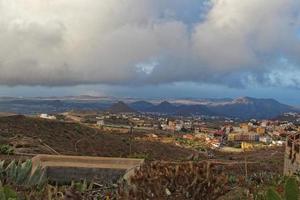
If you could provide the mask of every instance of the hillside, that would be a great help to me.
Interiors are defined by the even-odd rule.
[[[49,153],[49,149],[41,148],[41,143],[45,144],[49,146],[60,154],[73,155],[106,156],[121,157],[125,157],[129,156],[129,148],[130,134],[120,134],[112,133],[108,134],[104,133],[99,130],[75,123],[66,123],[22,116],[18,116],[0,117],[0,132],[2,141],[18,137],[20,142],[19,142],[18,146],[23,149],[22,152],[27,153]],[[171,145],[148,141],[140,141],[132,140],[132,153],[139,155],[147,155],[154,159],[172,160],[183,159],[189,156],[193,151],[188,150]],[[133,137],[141,136],[141,134],[134,132]]]

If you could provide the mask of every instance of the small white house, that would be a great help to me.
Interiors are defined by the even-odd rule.
[[[56,118],[57,117],[46,114],[42,114],[41,113],[40,118],[46,119],[55,120]]]
[[[97,125],[100,126],[104,126],[105,124],[104,120],[99,120],[98,122],[97,120]]]

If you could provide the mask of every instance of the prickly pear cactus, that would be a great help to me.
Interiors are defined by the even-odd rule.
[[[285,185],[285,199],[288,200],[298,200],[299,198],[299,187],[297,181],[294,177],[292,177],[288,179]]]

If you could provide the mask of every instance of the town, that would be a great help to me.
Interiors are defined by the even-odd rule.
[[[208,148],[217,149],[221,151],[245,151],[284,145],[287,136],[297,133],[299,130],[300,115],[296,113],[284,113],[282,117],[291,117],[295,118],[295,122],[280,120],[260,120],[252,119],[248,121],[243,121],[229,118],[202,116],[192,117],[171,117],[144,113],[113,113],[105,112],[100,114],[95,112],[67,112],[56,116],[41,114],[39,117],[49,119],[59,119],[63,121],[74,121],[89,125],[89,126],[98,128],[105,131],[121,131],[125,132],[136,131],[140,131],[148,133],[149,138],[162,141],[167,141],[173,143],[178,146],[189,146],[190,148],[203,146]]]

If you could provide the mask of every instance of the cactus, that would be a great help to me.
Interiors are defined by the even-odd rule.
[[[288,200],[298,200],[299,198],[299,188],[297,182],[295,178],[292,177],[288,179],[285,185],[285,199]]]
[[[281,196],[272,188],[269,188],[266,195],[266,199],[269,200],[282,200]]]
[[[268,192],[267,190],[266,199],[269,200],[298,200],[300,196],[299,188],[296,179],[293,177],[291,177],[287,179],[285,186],[284,198],[281,197],[273,188],[269,188]]]

